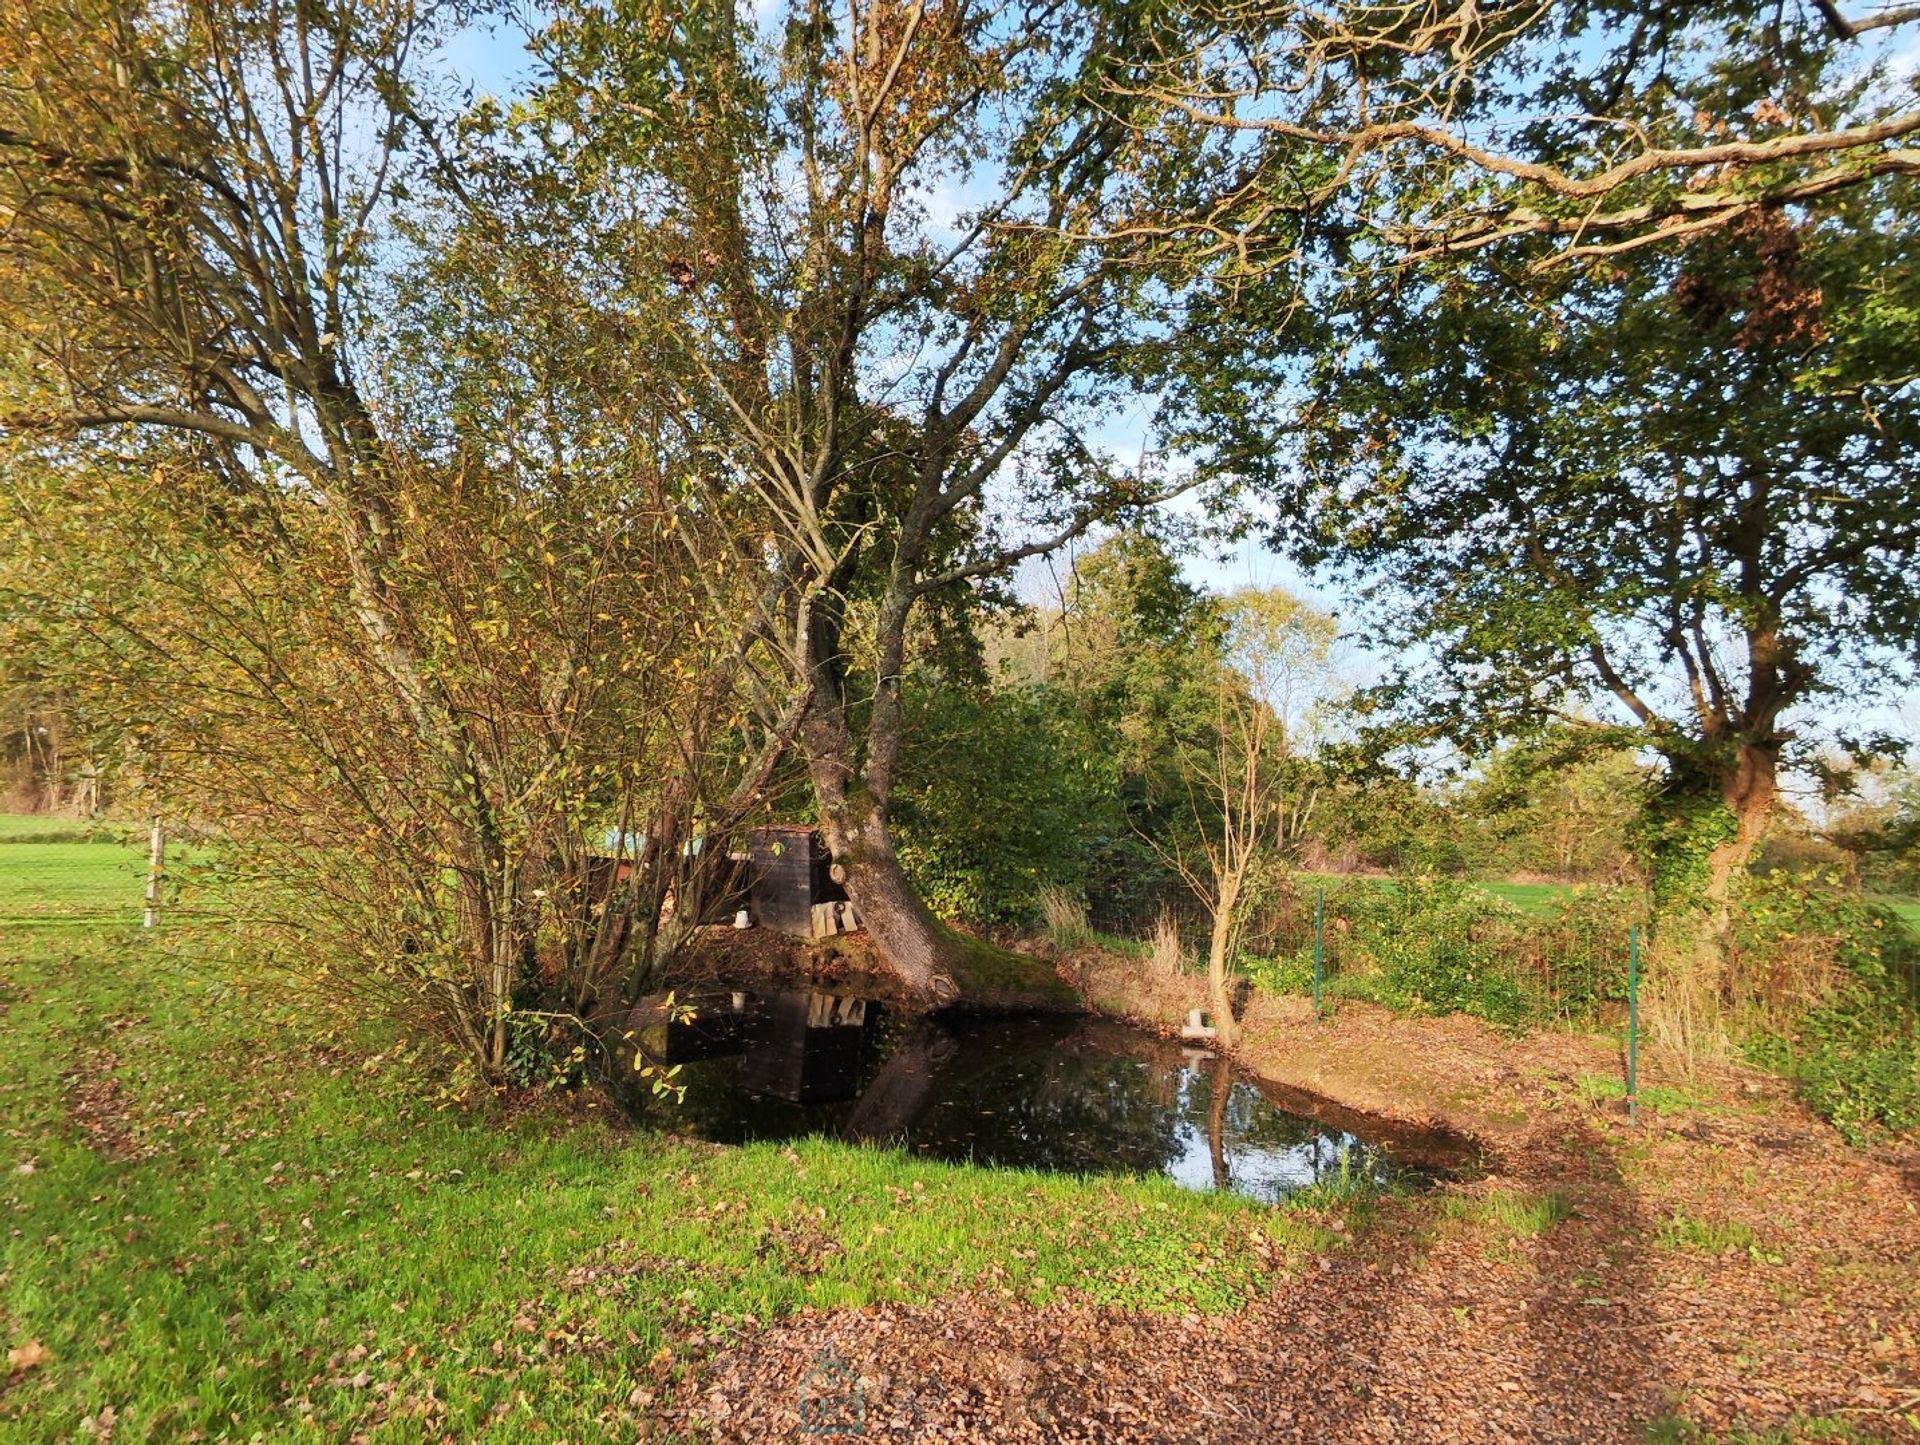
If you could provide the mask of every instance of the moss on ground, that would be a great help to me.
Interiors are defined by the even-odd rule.
[[[1020,1008],[1081,1012],[1085,1007],[1078,990],[1061,977],[1055,964],[1046,958],[1017,953],[956,930],[947,930],[955,965],[955,983],[959,987],[961,1008]]]

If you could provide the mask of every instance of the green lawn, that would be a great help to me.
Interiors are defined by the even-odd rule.
[[[1298,1215],[1150,1181],[1090,1180],[936,1165],[891,1152],[824,1142],[724,1150],[616,1127],[584,1102],[509,1113],[443,1099],[429,1056],[384,1024],[346,1025],[310,1001],[291,999],[212,927],[115,928],[78,919],[137,909],[138,854],[105,845],[18,845],[0,850],[0,914],[72,920],[66,928],[0,928],[0,1347],[34,1360],[0,1388],[0,1441],[79,1437],[111,1405],[119,1439],[634,1439],[647,1399],[683,1361],[693,1331],[722,1336],[746,1317],[982,1286],[1036,1299],[1063,1290],[1147,1309],[1229,1310],[1324,1239]]]
[[[0,811],[0,843],[25,842],[60,842],[115,841],[139,831],[128,824],[42,815],[5,813]]]
[[[42,844],[14,843],[0,845],[0,929],[138,923],[142,911],[147,865],[144,852],[123,844],[104,842],[67,842]]]
[[[1910,930],[1920,934],[1920,900],[1887,896],[1880,896],[1873,900],[1884,905],[1898,915]]]
[[[1549,913],[1556,904],[1570,895],[1571,885],[1559,883],[1529,883],[1481,881],[1478,885],[1482,890],[1516,907],[1528,915],[1543,916]]]
[[[1554,882],[1510,882],[1478,879],[1477,886],[1486,892],[1513,905],[1530,916],[1544,916],[1571,894],[1574,885]],[[1920,900],[1881,895],[1872,900],[1890,907],[1915,933],[1920,933]],[[1310,877],[1323,877],[1331,883],[1338,875],[1306,875]],[[1392,880],[1381,879],[1383,887]]]
[[[1573,885],[1561,883],[1526,883],[1478,880],[1476,885],[1486,892],[1515,906],[1530,915],[1542,915],[1550,911],[1554,904],[1568,896]],[[1360,875],[1326,874],[1303,872],[1300,876],[1312,882],[1323,883],[1330,886],[1364,876]],[[1381,876],[1371,880],[1383,888],[1393,887],[1392,877]]]

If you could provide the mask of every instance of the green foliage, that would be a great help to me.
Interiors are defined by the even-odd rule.
[[[1707,889],[1710,854],[1736,835],[1737,819],[1716,792],[1670,786],[1652,792],[1632,827],[1630,837],[1650,881],[1655,908],[1661,912],[1687,908],[1700,899]]]
[[[1662,1114],[1675,1115],[1701,1108],[1706,1100],[1703,1092],[1697,1088],[1682,1086],[1637,1084],[1637,1104]],[[1575,1082],[1581,1097],[1590,1102],[1624,1100],[1627,1093],[1625,1080],[1622,1076],[1606,1074],[1581,1074]]]
[[[1273,995],[1310,993],[1312,985],[1312,962],[1310,948],[1279,955],[1242,954],[1240,961],[1241,969],[1259,991]]]
[[[592,1043],[578,1019],[522,1009],[511,1010],[506,1021],[506,1048],[502,1072],[507,1081],[522,1088],[571,1089],[585,1082]]]
[[[1502,748],[1483,762],[1452,802],[1450,810],[1461,824],[1470,872],[1490,876],[1537,872],[1568,879],[1620,876],[1631,862],[1629,832],[1638,816],[1643,787],[1642,770],[1629,750],[1607,747],[1606,729],[1566,727]]]
[[[899,855],[915,885],[936,911],[955,919],[1029,925],[1038,917],[1043,893],[1050,888],[1078,889],[1083,885],[1092,838],[1104,819],[1110,829],[1115,811],[1093,763],[1077,747],[1076,727],[1064,696],[1047,688],[1015,687],[984,695],[947,690],[921,699],[893,805]]]
[[[1269,920],[1265,949],[1242,958],[1243,966],[1256,987],[1271,993],[1307,993],[1312,981],[1312,891],[1324,885],[1327,902],[1322,974],[1326,993],[1368,998],[1410,1012],[1468,1012],[1506,1027],[1550,1019],[1585,1025],[1616,1020],[1625,999],[1628,924],[1644,911],[1644,898],[1633,889],[1588,886],[1496,885],[1449,878],[1338,878],[1322,883],[1310,875],[1297,875],[1290,885],[1290,901]],[[1504,895],[1521,888],[1518,904]]]
[[[1512,912],[1466,880],[1409,875],[1395,880],[1391,887],[1361,886],[1329,891],[1328,916],[1339,938],[1339,970],[1342,991],[1362,992],[1380,1002],[1411,1013],[1470,1013],[1507,1028],[1523,1024],[1532,1012],[1529,998],[1507,965],[1503,934]]]
[[[1364,867],[1403,873],[1460,873],[1474,861],[1463,843],[1464,828],[1443,795],[1400,774],[1357,765],[1335,779],[1322,798],[1315,830],[1322,852],[1341,870]]]
[[[1774,874],[1744,888],[1737,908],[1735,969],[1749,1018],[1746,1052],[1753,1061],[1793,1080],[1810,1105],[1856,1143],[1878,1126],[1898,1131],[1920,1128],[1920,943],[1899,913],[1845,889],[1838,873]]]
[[[1215,719],[1213,682],[1225,657],[1226,621],[1219,602],[1181,577],[1179,558],[1169,544],[1148,532],[1122,530],[1076,559],[1059,609],[1039,608],[1020,627],[989,630],[984,645],[1002,680],[1000,691],[1043,699],[1052,746],[1067,750],[1069,760],[1038,759],[1041,767],[1071,766],[1078,802],[1067,833],[1053,838],[1052,876],[1084,890],[1098,922],[1141,930],[1171,901],[1184,901],[1184,887],[1149,839],[1162,839],[1179,824],[1189,801],[1175,764],[1183,749],[1206,736]],[[1004,760],[994,758],[984,772],[1001,770]],[[967,802],[994,806],[990,797]]]
[[[1746,879],[1734,902],[1736,963],[1740,954],[1755,960],[1744,970],[1750,975],[1792,953],[1810,954],[1812,959],[1796,959],[1805,974],[1822,965],[1839,967],[1853,980],[1875,990],[1905,992],[1920,964],[1920,942],[1908,931],[1900,915],[1886,905],[1868,899],[1848,887],[1843,876],[1834,870],[1771,871],[1764,876]],[[1742,986],[1751,993],[1761,986],[1749,977]]]
[[[1793,1080],[1807,1103],[1855,1143],[1863,1143],[1876,1126],[1900,1132],[1920,1128],[1920,1032],[1911,1009],[1901,1009],[1886,999],[1861,991],[1851,991],[1832,1003],[1807,1012],[1788,1033],[1764,1032],[1751,1037],[1744,1048],[1753,1062]]]

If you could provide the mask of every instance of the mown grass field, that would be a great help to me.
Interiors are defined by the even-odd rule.
[[[143,855],[129,846],[113,843],[0,843],[0,930],[137,924],[140,920],[147,863]]]
[[[1920,933],[1920,900],[1886,897],[1874,899],[1895,911],[1911,930]]]
[[[141,831],[129,824],[43,815],[0,813],[0,842],[68,842],[117,841]]]
[[[1553,882],[1509,882],[1493,880],[1479,880],[1475,886],[1533,916],[1545,915],[1559,901],[1570,895],[1573,885]],[[1393,879],[1384,876],[1302,873],[1309,884],[1322,883],[1330,888],[1356,877],[1369,877],[1382,888],[1393,887]]]
[[[0,1440],[115,1439],[630,1440],[672,1374],[747,1318],[977,1287],[1033,1300],[1072,1290],[1093,1300],[1181,1312],[1231,1310],[1327,1238],[1293,1213],[1182,1192],[1160,1181],[1090,1180],[927,1164],[893,1152],[821,1142],[724,1150],[622,1128],[587,1100],[522,1109],[448,1103],[426,1050],[389,1026],[349,1022],[263,978],[234,939],[206,927],[136,928],[141,860],[132,847],[61,843],[0,846],[0,1346],[20,1362],[0,1377]]]

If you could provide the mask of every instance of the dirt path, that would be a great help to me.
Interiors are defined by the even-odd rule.
[[[1640,1441],[1662,1420],[1669,1439],[1721,1439],[1737,1427],[1801,1439],[1810,1418],[1865,1439],[1920,1439],[1920,1156],[1853,1151],[1761,1076],[1733,1068],[1687,1077],[1651,1058],[1646,1083],[1666,1111],[1644,1108],[1637,1128],[1597,1083],[1618,1068],[1607,1041],[1550,1033],[1510,1042],[1468,1019],[1406,1020],[1350,1004],[1332,1025],[1315,1025],[1304,1009],[1256,1003],[1241,1061],[1267,1078],[1412,1122],[1469,1132],[1486,1146],[1493,1175],[1428,1196],[1387,1202],[1346,1247],[1312,1261],[1253,1307],[1224,1318],[1141,1316],[1061,1302],[1041,1308],[990,1295],[799,1316],[748,1334],[705,1363],[672,1402],[665,1427],[740,1442],[821,1438],[823,1427],[859,1425],[855,1438],[934,1440],[1349,1441]],[[1083,962],[1080,983],[1102,1008],[1163,1024],[1184,1005]],[[1499,1206],[1517,1201],[1546,1213],[1530,1225]]]

